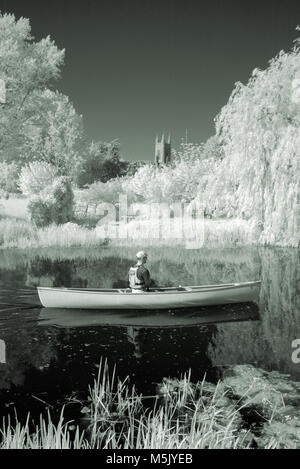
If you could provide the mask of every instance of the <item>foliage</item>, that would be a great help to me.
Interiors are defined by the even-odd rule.
[[[72,220],[73,216],[74,195],[69,178],[63,176],[56,179],[51,186],[49,186],[37,196],[33,197],[29,203],[28,208],[31,216],[31,220],[35,223],[37,227],[41,227],[46,226],[52,223],[59,224],[63,224]]]
[[[288,244],[296,246],[299,244],[299,227],[297,226],[300,164],[299,150],[300,146],[300,116],[299,109],[300,49],[298,45],[289,53],[281,52],[272,60],[266,70],[254,70],[247,85],[237,84],[227,104],[222,110],[216,121],[217,133],[223,144],[225,156],[212,183],[212,192],[219,212],[226,211],[224,201],[216,196],[225,191],[233,206],[233,214],[254,219],[261,230],[260,242],[283,245]]]
[[[123,189],[124,179],[119,178],[115,178],[108,181],[109,182],[104,183],[100,181],[92,184],[86,189],[78,192],[78,196],[76,198],[78,203],[84,205],[97,205],[101,203],[110,203],[117,204],[119,200],[119,194],[123,194]]]
[[[131,162],[127,162],[127,166],[126,175],[128,177],[133,176],[139,169],[140,168],[148,164],[147,161],[129,161]]]
[[[120,154],[120,146],[118,141],[113,141],[109,143],[101,142],[93,142],[89,145],[86,153],[81,160],[77,173],[76,183],[80,187],[94,183],[96,180],[104,183],[112,179],[125,175],[129,164],[123,160]]]
[[[52,223],[51,210],[51,205],[42,200],[39,196],[34,196],[30,201],[28,205],[28,210],[30,214],[31,221],[34,222],[37,227],[41,227],[46,226]]]
[[[17,20],[13,14],[0,14],[0,75],[6,86],[7,103],[5,107],[5,112],[0,114],[0,158],[8,160],[20,160],[26,136],[33,131],[36,124],[35,120],[42,110],[39,101],[40,94],[45,88],[49,84],[60,76],[60,71],[64,58],[64,51],[59,51],[49,36],[37,42],[33,41],[29,20],[24,18]]]
[[[174,202],[190,202],[196,196],[200,189],[200,185],[205,183],[206,176],[211,169],[213,163],[209,160],[204,160],[196,159],[191,163],[184,160],[180,161],[173,167],[166,166],[159,168],[150,165],[141,167],[132,178],[125,180],[123,186],[123,192],[129,194],[133,193],[138,200],[150,202],[164,202],[170,204]]]
[[[6,195],[13,193],[17,193],[19,191],[18,188],[17,184],[18,176],[18,166],[14,163],[8,163],[4,161],[0,162],[0,196],[2,195],[1,194]]]
[[[31,121],[31,125],[26,134],[21,156],[23,161],[41,161],[49,163],[55,167],[60,175],[68,175],[74,178],[77,174],[81,162],[84,144],[83,135],[83,125],[82,116],[78,115],[68,97],[58,92],[51,91],[47,89],[40,93],[36,99],[36,103],[40,111]]]
[[[219,161],[224,158],[223,148],[220,140],[218,136],[214,135],[208,139],[205,143],[198,144],[187,142],[182,141],[179,150],[173,150],[172,156],[175,161],[175,163],[184,161],[191,164],[200,160],[212,160]]]
[[[52,165],[48,163],[35,161],[35,162],[30,163],[22,168],[19,179],[19,186],[22,192],[26,196],[30,196],[39,194],[43,190],[48,186],[52,184],[57,176],[57,169]]]

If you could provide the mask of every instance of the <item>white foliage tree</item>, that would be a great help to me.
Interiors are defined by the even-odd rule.
[[[252,219],[261,230],[260,241],[267,243],[298,246],[299,242],[299,190],[300,156],[299,136],[300,130],[300,99],[298,99],[300,75],[300,50],[298,44],[289,52],[280,52],[278,56],[272,60],[265,71],[255,69],[247,85],[238,83],[227,104],[222,110],[216,121],[217,133],[223,144],[225,156],[212,183],[212,192],[218,211],[224,210],[224,200],[217,195],[224,191],[233,202],[233,214]]]

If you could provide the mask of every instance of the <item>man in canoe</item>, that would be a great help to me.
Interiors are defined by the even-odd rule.
[[[139,293],[145,291],[149,291],[150,284],[151,282],[149,270],[145,266],[148,256],[144,251],[140,251],[136,254],[137,262],[134,266],[130,268],[129,273],[129,285],[133,293]]]

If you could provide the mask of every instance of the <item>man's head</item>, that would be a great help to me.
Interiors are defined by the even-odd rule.
[[[148,259],[147,253],[143,251],[140,251],[136,254],[137,262],[140,266],[141,265],[147,262],[147,257]]]

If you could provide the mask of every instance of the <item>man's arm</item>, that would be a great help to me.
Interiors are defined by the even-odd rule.
[[[145,286],[147,290],[149,290],[151,282],[150,274],[148,269],[144,268],[143,271],[142,276],[145,283]]]

